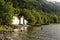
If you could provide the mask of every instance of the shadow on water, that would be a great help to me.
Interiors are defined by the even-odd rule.
[[[27,29],[27,33],[33,32],[35,29],[34,27],[28,27]]]

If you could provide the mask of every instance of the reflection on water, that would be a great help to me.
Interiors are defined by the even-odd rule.
[[[43,29],[41,32],[41,27],[33,27],[28,27],[27,32],[19,32],[21,31],[15,32],[8,34],[9,36],[10,37],[15,40],[60,40],[60,25],[44,25],[46,26],[42,26],[43,28]]]

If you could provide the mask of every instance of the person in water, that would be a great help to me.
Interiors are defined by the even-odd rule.
[[[43,27],[41,27],[41,30],[43,30]]]

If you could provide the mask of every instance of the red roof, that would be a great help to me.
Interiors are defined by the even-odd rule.
[[[24,18],[24,16],[18,16],[19,19]]]

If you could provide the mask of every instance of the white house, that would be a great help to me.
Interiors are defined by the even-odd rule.
[[[19,24],[19,18],[18,20],[17,16],[13,16],[12,24]]]
[[[26,25],[27,24],[27,20],[23,18],[25,17],[23,16],[18,16],[20,17],[14,16],[13,15],[13,20],[12,24],[18,24],[16,25],[21,24],[25,24]]]

